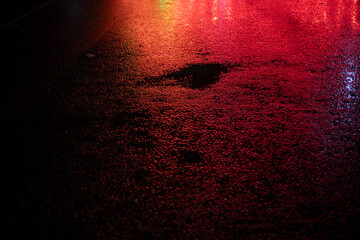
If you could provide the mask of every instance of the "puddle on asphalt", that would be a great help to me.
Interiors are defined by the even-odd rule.
[[[132,125],[137,125],[138,123],[143,121],[149,118],[150,117],[148,114],[141,112],[132,112],[122,111],[124,112],[119,112],[115,113],[111,120],[111,123],[113,127],[121,127],[127,125],[125,124]]]
[[[204,162],[204,160],[203,158],[198,151],[188,150],[181,150],[179,154],[179,163],[182,164],[196,164]]]
[[[222,64],[218,63],[206,63],[204,64],[190,64],[185,67],[173,72],[171,72],[165,75],[160,76],[158,79],[163,79],[174,80],[178,83],[186,87],[194,89],[201,89],[215,83],[219,80],[222,73],[227,72],[228,67]]]

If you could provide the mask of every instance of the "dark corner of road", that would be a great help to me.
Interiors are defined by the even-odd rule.
[[[14,1],[10,1],[5,4],[1,7],[0,14],[0,25],[1,25],[12,20],[12,19],[16,18],[25,14],[30,10],[31,10],[48,2],[50,1],[48,0],[31,0],[27,1],[23,0],[16,0]]]
[[[54,150],[52,138],[45,129],[49,124],[50,111],[56,106],[52,106],[53,98],[50,92],[46,91],[45,78],[41,71],[46,71],[47,65],[40,66],[37,60],[44,50],[36,42],[40,35],[33,32],[33,26],[27,25],[28,17],[32,17],[37,7],[47,2],[46,0],[19,0],[3,3],[0,12],[1,57],[0,64],[0,70],[1,88],[0,92],[1,110],[0,143],[2,147],[0,174],[1,188],[1,223],[0,239],[44,238],[39,233],[39,227],[34,219],[44,206],[44,195],[49,194],[49,179],[56,174],[51,169],[49,161]]]
[[[11,1],[7,4],[3,4],[0,11],[1,56],[0,65],[0,77],[1,81],[0,94],[1,119],[0,126],[0,144],[2,148],[0,172],[1,189],[0,203],[2,224],[0,234],[0,239],[59,239],[72,232],[71,228],[76,228],[76,222],[71,222],[72,217],[64,217],[70,221],[58,218],[65,215],[61,212],[62,205],[61,195],[66,193],[66,188],[70,183],[66,176],[67,172],[67,163],[55,160],[61,158],[61,152],[67,143],[56,141],[56,134],[66,134],[59,116],[64,112],[64,105],[58,101],[66,84],[68,83],[65,69],[70,67],[71,63],[94,42],[96,37],[87,38],[87,20],[81,23],[66,19],[66,5],[72,1],[34,0],[22,1]]]

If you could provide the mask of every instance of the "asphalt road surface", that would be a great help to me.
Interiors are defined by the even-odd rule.
[[[1,144],[4,148],[1,169],[1,205],[3,222],[0,239],[192,239],[357,239],[360,234],[360,178],[359,174],[360,160],[359,76],[360,56],[360,3],[356,0],[162,0],[57,1],[11,26],[2,27],[2,52],[1,127]]]

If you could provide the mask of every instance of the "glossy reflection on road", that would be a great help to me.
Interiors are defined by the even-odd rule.
[[[110,155],[109,168],[121,169],[121,173],[111,170],[102,176],[102,187],[107,190],[103,197],[115,202],[106,206],[109,210],[117,203],[122,213],[117,223],[111,222],[112,226],[121,226],[120,235],[126,238],[137,237],[220,239],[248,238],[259,239],[297,236],[303,238],[350,237],[358,227],[353,221],[359,211],[356,201],[359,191],[357,171],[359,164],[359,100],[360,6],[357,0],[149,0],[142,1],[123,0],[118,24],[109,33],[94,53],[105,57],[96,69],[106,66],[107,76],[112,82],[110,95],[102,94],[97,104],[110,118],[111,125],[104,135],[122,150],[115,154],[104,148],[104,156]],[[101,91],[89,87],[93,82],[88,82],[87,91]]]

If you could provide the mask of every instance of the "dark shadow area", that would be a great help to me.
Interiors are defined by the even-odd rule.
[[[48,0],[30,0],[28,1],[20,0],[18,1],[9,1],[1,7],[0,16],[0,25],[12,20],[13,19],[23,15],[40,5],[44,4]]]

